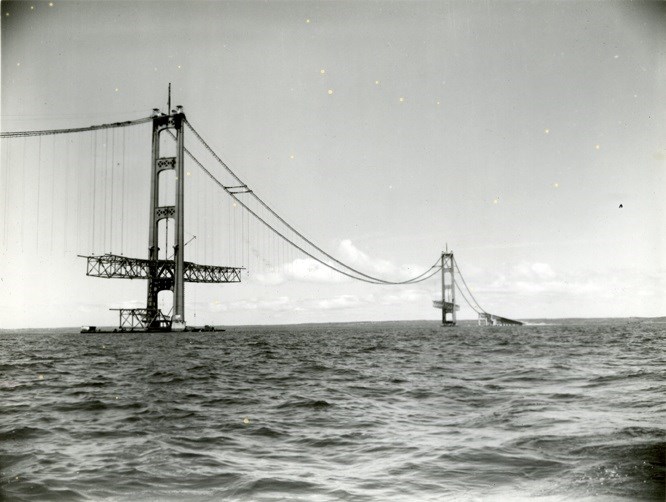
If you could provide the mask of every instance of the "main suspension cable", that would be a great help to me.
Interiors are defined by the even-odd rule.
[[[390,284],[394,285],[419,283],[430,278],[442,267],[437,266],[438,261],[424,272],[410,279],[403,281],[389,281],[366,274],[344,263],[328,253],[314,243],[293,227],[252,191],[247,186],[212,149],[202,138],[189,122],[184,120],[188,127],[219,164],[245,188],[245,192],[232,192],[196,159],[189,150],[185,149],[189,157],[220,187],[238,203],[273,232],[298,250],[326,267],[351,278],[374,284]],[[248,193],[274,217],[297,236],[317,251],[338,265],[353,273],[340,269],[320,259],[304,249],[275,228],[238,198],[237,193]],[[154,117],[145,117],[135,120],[95,125],[84,127],[28,131],[0,132],[0,138],[10,138],[52,135],[105,130],[112,129],[137,125],[152,121]]]
[[[104,129],[110,129],[137,125],[149,122],[153,120],[153,117],[145,117],[136,120],[103,124],[77,128],[53,129],[48,130],[26,131],[4,132],[0,132],[0,137],[4,138],[52,135],[93,131]]]
[[[484,313],[487,313],[480,305],[472,293],[470,288],[469,288],[459,267],[456,260],[453,260],[454,264],[455,267],[467,291],[479,310]]]
[[[185,120],[186,124],[190,130],[212,156],[246,191],[240,193],[248,193],[264,207],[268,212],[305,242],[332,261],[339,265],[356,274],[369,280],[368,282],[379,284],[393,284],[393,285],[413,283],[425,275],[436,266],[437,262],[427,270],[421,274],[415,277],[405,281],[389,281],[366,274],[344,263],[328,253],[302,234],[285,220],[252,191],[214,151],[205,141],[194,128],[189,121]],[[221,187],[231,196],[236,200],[240,202],[235,193],[230,191],[222,184],[207,170],[199,163],[200,167]],[[272,230],[285,240],[299,249],[303,251],[300,247],[296,246],[292,241],[271,227]],[[260,218],[243,204],[246,209],[266,225],[270,227],[270,225]],[[326,264],[330,268],[342,273],[339,269]],[[197,162],[190,153],[190,157]],[[312,257],[309,253],[308,256]]]
[[[300,246],[282,233],[254,211],[233,192],[216,178],[186,147],[185,152],[190,158],[208,177],[254,217],[274,233],[307,256],[324,266],[334,271],[351,278],[364,282],[375,284],[395,285],[406,284],[415,284],[426,280],[432,277],[442,267],[437,265],[439,259],[429,269],[415,277],[404,281],[400,281],[392,282],[370,276],[361,273],[362,277],[350,273],[344,270],[339,269],[317,257]],[[340,262],[346,268],[351,268]],[[173,133],[169,132],[174,138]],[[271,212],[270,208],[266,208]],[[310,243],[306,238],[306,242]],[[313,246],[318,250],[318,247]],[[294,232],[299,233],[292,229]]]
[[[463,291],[460,287],[456,281],[455,286],[458,291],[464,299],[467,304],[478,314],[486,313],[485,312],[484,310],[479,308],[478,310],[469,300]]]

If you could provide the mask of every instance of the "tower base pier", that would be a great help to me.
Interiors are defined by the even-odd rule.
[[[86,275],[92,277],[134,279],[147,279],[159,284],[162,289],[173,291],[175,268],[175,260],[155,260],[131,258],[118,255],[106,254],[98,256],[80,256],[87,259]],[[119,321],[118,328],[99,328],[95,326],[87,326],[82,328],[81,332],[123,332],[220,331],[212,326],[196,327],[188,327],[181,316],[165,314],[156,306],[152,308],[122,308],[110,309],[119,313]],[[189,262],[184,262],[184,278],[185,282],[204,283],[230,283],[241,282],[241,274],[242,268],[236,267],[201,265]]]

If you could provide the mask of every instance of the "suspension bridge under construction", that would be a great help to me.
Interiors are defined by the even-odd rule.
[[[456,293],[477,313],[479,325],[518,325],[522,322],[491,314],[480,306],[466,282],[452,252],[447,249],[423,272],[404,280],[390,280],[366,273],[334,257],[291,225],[256,194],[216,153],[187,119],[181,105],[166,113],[155,108],[151,116],[133,120],[77,128],[30,131],[2,132],[4,163],[21,162],[21,174],[18,180],[10,180],[10,170],[5,170],[5,186],[20,181],[23,190],[20,194],[22,204],[36,206],[35,221],[27,222],[18,230],[7,223],[7,213],[18,195],[7,192],[4,203],[4,242],[12,231],[25,233],[25,225],[36,228],[35,243],[37,247],[60,240],[66,248],[103,249],[102,253],[79,254],[86,262],[86,275],[105,279],[141,279],[147,281],[146,305],[140,308],[118,308],[118,327],[112,331],[182,331],[202,329],[187,325],[185,308],[185,283],[240,283],[244,271],[253,263],[264,271],[275,271],[275,265],[254,243],[259,242],[286,263],[298,263],[294,256],[306,256],[321,268],[357,281],[383,286],[416,284],[441,276],[441,300],[433,300],[433,306],[441,312],[442,326],[456,326],[458,307]],[[134,150],[148,147],[127,139],[126,129],[152,123],[150,169],[139,168]],[[71,156],[84,153],[93,164],[87,173],[78,173],[71,168]],[[39,210],[40,203],[50,205],[50,238],[46,238]],[[60,147],[45,137],[84,135],[87,139],[75,145],[69,140]],[[137,192],[138,182],[149,174],[149,193]],[[68,202],[58,215],[54,208],[60,195]],[[147,257],[130,257],[140,253],[140,242],[148,242]],[[37,192],[35,197],[25,194],[25,188],[32,180]],[[148,231],[136,215],[143,211],[148,213]],[[162,308],[164,292],[172,293],[170,308]],[[44,171],[50,172],[50,184],[40,182]],[[225,260],[227,265],[196,264]],[[196,166],[199,176],[194,176],[187,166]],[[196,141],[185,146],[186,133]],[[227,227],[226,241],[218,229]],[[24,142],[14,149],[15,144],[21,137]],[[99,332],[95,326],[85,329]],[[203,241],[193,248],[195,240]],[[185,260],[192,255],[197,260]]]

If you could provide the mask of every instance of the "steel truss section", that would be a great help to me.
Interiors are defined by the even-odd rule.
[[[478,324],[481,326],[496,326],[519,325],[523,325],[523,322],[510,319],[487,313],[479,313],[478,318]]]
[[[151,278],[164,281],[173,284],[175,264],[173,260],[153,260],[132,258],[111,254],[97,256],[84,256],[87,260],[87,270],[86,275],[93,277],[110,278],[143,279]],[[241,282],[241,272],[244,268],[193,264],[195,263],[189,262],[184,262],[184,278],[185,282],[204,283],[228,283]]]
[[[119,327],[121,331],[126,331],[145,330],[150,328],[155,329],[167,330],[171,327],[171,322],[170,318],[162,313],[159,309],[152,315],[149,314],[148,309],[143,308],[131,309],[126,309],[120,308],[118,309],[110,309],[119,311]]]

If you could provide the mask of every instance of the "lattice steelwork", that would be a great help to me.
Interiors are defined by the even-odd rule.
[[[510,319],[487,313],[479,313],[478,318],[478,324],[481,326],[496,326],[519,325],[523,325],[523,322]]]
[[[87,257],[87,270],[86,275],[94,277],[111,278],[144,279],[151,278],[166,282],[174,280],[174,260],[153,260],[132,258],[111,254]],[[206,283],[228,283],[241,282],[241,274],[242,268],[232,267],[195,264],[191,262],[184,262],[184,278],[185,282]],[[171,289],[168,285],[166,289]]]
[[[166,316],[158,309],[157,312],[150,312],[144,308],[136,309],[110,309],[119,311],[119,327],[120,331],[143,331],[149,328],[156,330],[160,330],[169,331],[171,327],[171,322],[170,318]]]

